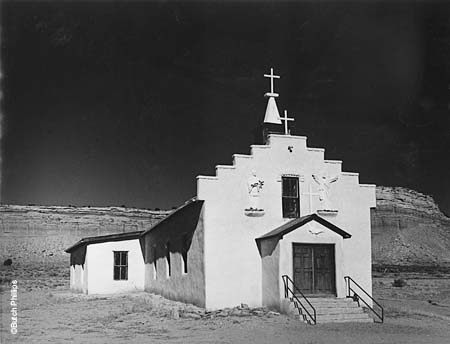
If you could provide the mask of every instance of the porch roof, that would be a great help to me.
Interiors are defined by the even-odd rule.
[[[332,231],[340,235],[345,239],[351,238],[351,235],[345,231],[328,221],[316,214],[311,214],[298,218],[294,219],[290,221],[259,237],[255,239],[258,242],[267,239],[271,239],[277,237],[280,239],[286,234],[306,224],[311,221],[315,221],[326,227]]]

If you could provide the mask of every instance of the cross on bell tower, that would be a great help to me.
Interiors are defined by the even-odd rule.
[[[287,110],[284,110],[284,117],[281,117],[281,120],[284,121],[285,133],[285,135],[290,135],[290,130],[288,128],[288,121],[293,121],[296,119],[292,118],[288,118],[287,114]]]
[[[274,91],[274,79],[280,79],[280,76],[276,75],[273,74],[273,68],[271,68],[270,74],[264,74],[264,77],[270,78],[271,84],[271,91],[265,94],[266,97],[277,97],[280,95],[276,93]]]
[[[274,69],[270,67],[270,74],[264,74],[264,77],[270,79],[270,92],[265,93],[265,95],[268,99],[264,120],[262,124],[262,135],[263,143],[266,144],[267,143],[268,135],[271,133],[275,133],[279,134],[283,133],[283,127],[278,108],[275,99],[280,95],[275,92],[274,83],[274,79],[280,79],[280,76],[274,74]]]
[[[270,74],[264,74],[264,77],[270,78],[271,85],[270,92],[265,93],[265,97],[269,97],[268,101],[265,114],[264,123],[282,124],[277,106],[275,99],[280,95],[274,92],[274,79],[278,79],[281,77],[273,74],[273,68],[270,69]]]

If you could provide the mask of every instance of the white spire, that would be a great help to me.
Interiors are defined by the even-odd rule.
[[[274,75],[273,70],[273,68],[270,69],[270,74],[264,74],[264,77],[270,78],[271,82],[271,88],[270,92],[266,93],[264,97],[269,97],[267,106],[265,114],[264,123],[282,124],[279,113],[276,103],[275,98],[279,96],[279,94],[275,93],[274,90],[274,79],[278,79],[281,77],[277,75]]]
[[[282,124],[277,106],[276,102],[274,97],[269,97],[264,119],[264,123]]]

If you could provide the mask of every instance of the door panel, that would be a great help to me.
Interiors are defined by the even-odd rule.
[[[319,245],[314,248],[314,259],[315,273],[314,277],[315,283],[315,293],[333,293],[335,288],[334,285],[335,284],[334,277],[334,253],[333,246],[329,245]]]
[[[312,248],[301,245],[294,245],[294,284],[303,292],[311,293],[314,289],[313,282],[313,275],[312,252]]]
[[[293,244],[293,270],[294,283],[303,293],[310,294],[335,294],[335,273],[334,250],[334,245],[302,244]]]

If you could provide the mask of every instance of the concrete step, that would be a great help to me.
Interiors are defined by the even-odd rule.
[[[317,310],[316,308],[316,314],[319,315],[341,314],[365,314],[363,310],[360,308],[345,309],[339,308],[331,308],[327,309],[323,309]]]
[[[338,298],[334,296],[332,297],[308,297],[307,295],[307,299],[311,302],[328,302],[332,301],[337,302],[353,302],[353,300],[354,299],[345,297],[341,298]],[[301,295],[296,295],[297,297],[301,299],[302,298]]]
[[[352,309],[359,308],[357,303],[352,301],[333,301],[325,302],[321,301],[320,303],[312,301],[311,304],[316,310],[321,309],[339,308],[344,309]],[[300,300],[301,304],[308,308],[312,308],[311,307],[306,301],[302,300]],[[290,300],[294,303],[298,302],[294,299]]]
[[[343,313],[339,314],[317,315],[317,321],[318,323],[329,322],[352,321],[359,322],[360,320],[364,321],[369,320],[369,321],[373,321],[368,315],[364,313],[360,314],[352,314]]]
[[[354,322],[366,322],[368,323],[373,322],[373,319],[371,318],[366,314],[360,314],[356,316],[350,316],[346,315],[346,316],[335,315],[331,316],[317,315],[317,324],[326,323],[331,323]],[[310,318],[309,317],[297,316],[297,318],[301,321],[305,323],[311,324],[312,322]]]
[[[346,322],[373,322],[373,320],[362,308],[358,306],[358,303],[349,298],[310,298],[308,299],[316,311],[317,323]],[[310,318],[294,298],[291,298],[291,302],[293,306],[299,309],[301,313],[297,317],[302,321],[307,322]],[[299,298],[311,314],[313,314],[312,310],[304,299]]]
[[[349,304],[339,303],[320,304],[317,304],[311,303],[314,308],[317,309],[326,309],[333,308],[352,309],[359,308],[358,304],[356,303]]]
[[[349,298],[338,298],[335,297],[331,298],[307,298],[309,302],[318,304],[325,303],[335,302],[336,303],[350,303],[354,302],[353,299]],[[304,298],[300,296],[298,296],[296,297],[300,300],[304,300]]]
[[[375,322],[369,317],[365,317],[367,318],[351,319],[337,319],[329,320],[317,319],[317,324],[330,323],[345,323],[349,322],[366,323],[371,323]]]
[[[350,304],[354,302],[353,299],[349,298],[338,298],[335,297],[331,298],[307,298],[310,303],[315,304],[326,304],[333,303],[346,304]],[[296,296],[301,300],[303,300],[305,299],[300,296]]]

